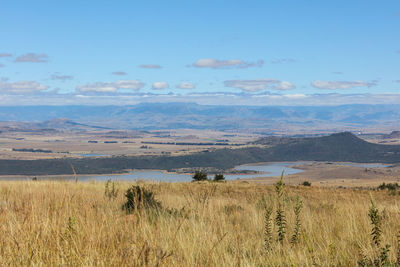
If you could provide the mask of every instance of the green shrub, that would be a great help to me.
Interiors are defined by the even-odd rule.
[[[396,182],[397,183],[383,183],[376,188],[379,190],[383,190],[387,189],[391,191],[397,190],[400,189],[400,185]]]
[[[368,215],[370,219],[371,228],[372,245],[375,251],[372,259],[367,257],[367,256],[362,250],[360,254],[361,258],[358,262],[358,266],[398,266],[395,262],[391,263],[389,255],[390,251],[390,245],[386,244],[385,246],[381,246],[381,242],[382,226],[383,219],[378,209],[373,200],[371,195],[370,200],[371,204]],[[400,258],[397,258],[398,263]]]
[[[303,203],[299,196],[297,196],[297,198],[296,203],[294,207],[295,221],[295,226],[293,234],[291,239],[291,243],[294,244],[298,243],[300,234],[301,232],[301,225],[300,214],[303,207]]]
[[[154,209],[159,210],[162,208],[161,203],[157,201],[154,197],[154,193],[151,191],[143,187],[137,186],[132,185],[125,193],[126,201],[123,206],[123,210],[126,210],[127,213],[131,213],[135,210],[144,209]]]
[[[300,185],[307,186],[311,186],[311,182],[307,181],[305,181]]]
[[[114,181],[113,181],[110,179],[106,181],[105,187],[105,191],[104,193],[107,198],[111,200],[117,198],[118,194],[118,190],[115,185]]]
[[[207,173],[202,171],[196,171],[192,177],[193,179],[193,181],[206,181],[208,178]]]
[[[217,182],[224,181],[225,181],[225,178],[223,174],[215,174],[213,181]]]
[[[282,243],[285,237],[286,231],[286,223],[285,208],[284,199],[283,201],[284,190],[285,184],[283,180],[284,173],[282,170],[281,178],[275,185],[275,189],[277,196],[278,208],[277,206],[275,221],[277,227],[278,239],[281,243]]]

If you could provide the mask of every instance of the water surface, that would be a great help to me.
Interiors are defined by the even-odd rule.
[[[301,161],[299,162],[276,162],[266,163],[248,164],[236,166],[234,169],[240,171],[253,171],[258,173],[246,174],[229,174],[225,175],[226,180],[247,179],[280,176],[283,170],[285,175],[287,175],[304,172],[304,170],[293,168],[291,167],[298,165],[303,165],[312,164],[315,162],[307,162]],[[191,174],[185,174],[171,173],[158,170],[135,170],[125,174],[95,175],[78,175],[78,181],[85,181],[94,180],[101,181],[105,181],[109,179],[115,180],[134,181],[140,180],[172,182],[188,182],[192,180]],[[366,168],[389,167],[390,165],[371,163],[336,163],[329,162],[327,163],[339,165],[355,167]],[[40,179],[52,179],[56,180],[62,178],[66,180],[73,179],[70,175],[60,176],[46,177],[37,177]],[[30,179],[34,176],[26,177],[11,177],[2,176],[0,180],[21,180]],[[102,156],[101,154],[89,154],[91,155]],[[212,179],[213,175],[208,177]]]

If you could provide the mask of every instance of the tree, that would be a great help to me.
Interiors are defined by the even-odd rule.
[[[215,174],[213,182],[214,181],[216,182],[225,181],[225,178],[223,174]]]
[[[207,180],[208,176],[206,175],[208,174],[202,171],[196,171],[192,177],[193,179],[193,181],[203,181]]]

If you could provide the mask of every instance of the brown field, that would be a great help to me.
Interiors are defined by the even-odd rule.
[[[95,154],[111,156],[116,155],[159,155],[163,153],[170,153],[176,155],[184,153],[192,153],[208,149],[213,149],[227,147],[232,147],[229,145],[225,146],[183,145],[151,144],[144,144],[141,142],[160,142],[164,143],[171,142],[198,143],[214,143],[218,141],[227,140],[223,143],[236,144],[245,144],[250,141],[257,139],[260,135],[249,133],[232,133],[219,131],[205,130],[192,130],[150,131],[146,132],[132,131],[110,131],[106,130],[90,131],[55,131],[48,132],[39,130],[35,132],[26,132],[20,131],[0,133],[0,159],[28,159],[51,158],[74,157],[81,157],[80,154]],[[11,150],[14,148],[21,149],[21,148],[50,150],[54,153],[20,152]],[[104,142],[114,141],[117,143],[104,143]],[[97,141],[97,143],[89,143],[89,141]]]
[[[336,163],[316,162],[311,162],[304,165],[298,165],[293,167],[304,170],[304,172],[288,175],[286,177],[286,183],[289,185],[298,185],[305,181],[311,182],[313,186],[324,187],[340,187],[363,188],[376,187],[383,182],[390,183],[400,182],[400,164],[395,164],[393,165],[389,164],[389,168],[368,168],[345,166],[340,165]],[[270,185],[274,184],[279,178],[275,177],[276,178],[263,178],[249,179],[249,181]]]
[[[282,198],[287,224],[286,234],[282,243],[277,241],[276,227],[274,221],[278,201],[273,187],[250,182],[206,183],[138,183],[142,186],[154,192],[157,200],[161,202],[163,210],[150,212],[144,210],[128,214],[120,208],[125,201],[124,193],[130,183],[117,183],[118,194],[115,199],[105,196],[105,183],[97,182],[78,183],[66,182],[4,182],[0,183],[0,266],[218,266],[356,266],[362,255],[368,259],[374,259],[379,253],[371,240],[371,226],[368,215],[371,194],[381,215],[382,245],[390,244],[389,260],[395,262],[398,245],[396,236],[400,229],[400,196],[391,194],[386,191],[378,191],[296,186],[286,187]],[[298,244],[291,244],[290,240],[293,233],[295,221],[293,208],[296,202],[296,195],[303,201],[303,208],[300,214],[301,225]],[[265,244],[265,208],[263,203],[274,208],[272,215],[272,239]],[[263,195],[266,202],[261,201]]]

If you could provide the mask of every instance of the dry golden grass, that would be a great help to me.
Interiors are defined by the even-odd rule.
[[[202,183],[140,183],[145,187],[152,190],[165,208],[178,210],[174,215],[168,212],[148,213],[143,211],[128,215],[120,209],[125,200],[123,193],[132,184],[124,182],[116,183],[119,193],[116,199],[110,199],[104,195],[105,183],[99,182],[78,183],[57,181],[8,182],[2,181],[0,187],[0,266],[201,266],[356,266],[361,249],[368,257],[373,257],[374,250],[371,240],[368,213],[371,192],[382,215],[382,243],[391,245],[390,257],[394,262],[397,245],[396,235],[400,228],[400,196],[390,196],[387,191],[376,191],[305,187],[287,187],[284,198],[286,219],[288,226],[286,238],[282,244],[276,242],[276,225],[274,231],[272,249],[268,254],[264,247],[264,210],[260,201],[263,194],[270,205],[277,205],[273,186],[234,182],[223,184]],[[289,241],[293,230],[295,217],[293,210],[297,194],[305,204],[301,214],[302,232],[298,245],[291,245]]]

